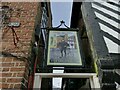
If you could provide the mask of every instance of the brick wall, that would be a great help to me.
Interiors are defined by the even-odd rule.
[[[19,41],[17,43],[17,48],[14,44],[13,39],[12,29],[8,27],[4,28],[3,27],[2,38],[2,51],[0,50],[3,54],[2,60],[0,60],[1,68],[2,72],[0,74],[0,80],[2,80],[0,84],[0,88],[27,88],[28,79],[29,67],[29,60],[28,58],[30,54],[31,49],[31,45],[32,37],[34,32],[35,24],[40,21],[36,21],[36,16],[38,11],[38,7],[39,3],[35,2],[37,3],[23,2],[25,3],[19,2],[13,2],[9,3],[2,3],[2,5],[7,5],[12,9],[11,14],[10,22],[20,22],[20,27],[14,28],[13,28],[17,35],[19,39]]]

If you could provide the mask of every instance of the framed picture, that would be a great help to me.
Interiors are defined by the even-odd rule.
[[[49,30],[48,44],[47,55],[47,65],[58,66],[80,66],[84,65],[82,63],[82,59],[80,51],[80,46],[78,40],[78,30],[71,30],[67,29],[69,30],[64,29],[66,30],[62,29],[63,30],[57,29],[59,30]]]

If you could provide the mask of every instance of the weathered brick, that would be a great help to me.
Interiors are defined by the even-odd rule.
[[[11,29],[9,28],[5,28],[4,27],[3,32],[6,32],[2,41],[3,42],[2,47],[2,51],[11,55],[8,56],[3,58],[2,63],[3,68],[1,69],[3,73],[2,75],[6,78],[3,79],[3,81],[7,83],[8,82],[10,84],[4,84],[3,88],[15,88],[20,89],[21,85],[22,87],[21,83],[22,79],[19,79],[20,77],[25,79],[24,85],[27,86],[27,82],[29,71],[29,62],[25,59],[21,59],[24,57],[26,57],[27,58],[30,52],[31,39],[32,39],[33,34],[35,26],[35,22],[39,22],[35,20],[38,8],[38,2],[32,3],[34,2],[7,2],[9,3],[4,3],[4,4],[9,6],[13,10],[11,14],[10,21],[12,22],[16,21],[20,22],[20,27],[14,29],[19,39],[19,43],[18,41],[17,46],[16,48],[13,41],[13,34]],[[16,84],[16,83],[20,83],[21,84]],[[15,57],[11,56],[14,55]],[[16,58],[19,57],[21,58]],[[21,10],[18,10],[19,9]],[[6,81],[7,79],[7,82]]]
[[[20,65],[20,62],[16,62],[14,65],[15,67]]]
[[[20,68],[14,67],[9,70],[12,72],[18,72],[25,71],[25,68]]]
[[[0,68],[1,73],[3,69],[4,68]]]
[[[12,73],[2,73],[2,77],[11,77]]]
[[[12,62],[13,60],[13,58],[11,57],[7,58],[3,58],[3,62]]]
[[[7,58],[2,58],[1,61],[4,62],[5,62],[5,59]]]
[[[21,88],[21,84],[16,84],[15,83],[14,88],[17,89]]]
[[[14,66],[14,63],[2,63],[2,67],[10,67]]]
[[[0,73],[0,77],[2,77],[2,73]]]
[[[9,86],[9,84],[6,84],[2,83],[2,87],[1,88],[7,89]]]
[[[26,66],[26,63],[22,63],[24,62],[20,63],[19,62],[19,66]]]
[[[9,68],[4,68],[3,67],[2,72],[9,72],[10,68],[8,67]]]
[[[2,77],[0,77],[0,84],[2,81]]]
[[[9,84],[9,87],[7,88],[11,89],[14,88],[15,85],[13,84]]]
[[[24,73],[17,73],[17,77],[23,77],[24,75]]]
[[[13,59],[13,62],[15,62],[19,63],[24,62],[24,58],[22,62],[20,59]]]
[[[7,81],[9,83],[20,83],[22,80],[22,78],[8,78]]]
[[[0,83],[0,88],[2,88],[2,83]]]
[[[2,78],[2,83],[7,81],[7,78]]]
[[[12,77],[17,77],[17,73],[12,73]]]

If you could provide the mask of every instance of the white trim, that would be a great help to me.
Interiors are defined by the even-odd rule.
[[[24,77],[14,77],[10,76],[12,77],[0,77],[1,78],[12,79],[12,78],[15,79],[15,78],[20,79]]]
[[[56,77],[69,78],[88,78],[94,76],[96,76],[96,73],[35,73],[35,76],[41,76],[41,78],[49,78]]]
[[[68,78],[89,78],[90,80],[91,89],[92,88],[100,88],[100,86],[98,78],[96,73],[35,73],[35,78],[34,76],[35,80],[34,78],[34,84],[33,88],[41,88],[41,84],[42,78],[51,78],[55,77]]]

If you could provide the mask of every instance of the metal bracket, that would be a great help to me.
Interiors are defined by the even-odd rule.
[[[62,23],[58,26],[55,28],[58,28],[63,25],[68,28],[69,28],[65,23],[63,20],[59,22]]]
[[[56,27],[51,27],[54,28],[61,28],[59,27],[63,25],[67,28],[71,28],[67,26],[63,20],[59,22],[62,23]],[[45,30],[46,30],[50,27],[46,27],[44,28],[39,28]]]

